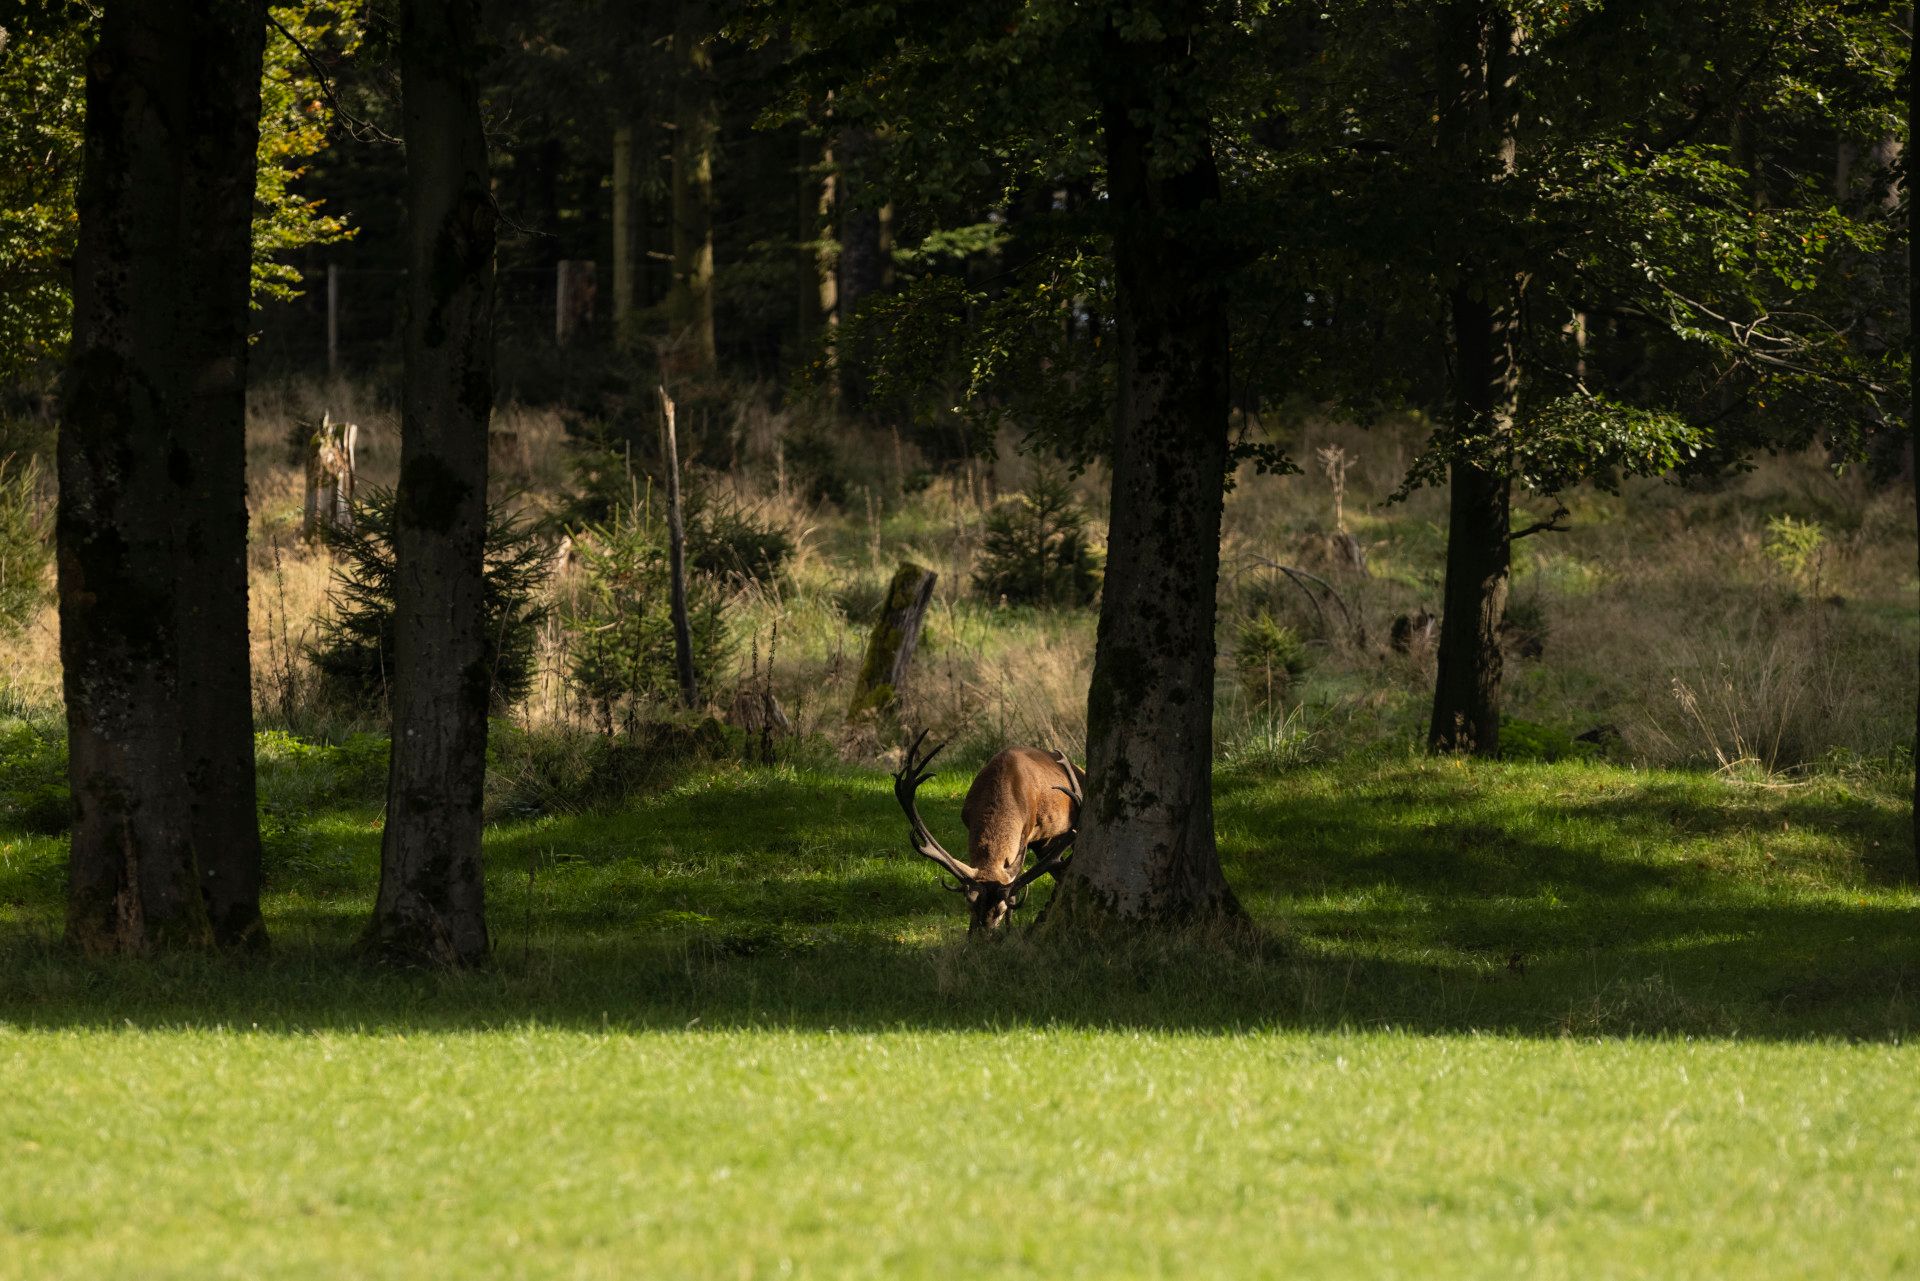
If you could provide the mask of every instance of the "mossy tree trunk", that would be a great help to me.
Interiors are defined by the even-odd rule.
[[[247,636],[244,405],[251,227],[265,12],[256,0],[108,4],[88,67],[84,174],[78,200],[80,231],[75,263],[73,341],[59,439],[59,590],[73,824],[67,930],[70,941],[90,953],[138,953],[154,947],[262,941]]]
[[[486,152],[475,80],[479,59],[476,0],[405,0],[401,7],[401,66],[407,170],[409,264],[400,472],[394,503],[395,591],[392,749],[379,892],[365,944],[379,959],[398,964],[473,965],[489,956],[481,844],[483,784],[491,674],[486,658],[483,583],[488,426],[493,396],[493,308],[496,211],[489,193]]]
[[[672,44],[676,69],[671,184],[673,280],[668,302],[669,320],[680,348],[677,371],[692,374],[711,372],[717,360],[713,289],[713,151],[717,128],[709,18],[704,5],[683,1]]]
[[[1507,601],[1511,560],[1510,477],[1500,446],[1513,432],[1521,374],[1519,354],[1524,278],[1495,259],[1474,265],[1451,292],[1453,429],[1461,439],[1475,439],[1474,458],[1452,463],[1445,582],[1435,690],[1428,740],[1431,751],[1497,755],[1500,747],[1500,699],[1503,662],[1498,631]],[[1513,174],[1517,155],[1510,55],[1517,27],[1502,7],[1475,2],[1457,5],[1448,16],[1446,62],[1457,77],[1440,111],[1440,144],[1467,171],[1488,174],[1490,188]]]
[[[849,709],[850,715],[889,708],[895,703],[914,654],[937,577],[934,572],[911,562],[901,564],[891,582],[874,627],[856,683]]]
[[[1135,42],[1107,32],[1103,127],[1114,252],[1118,395],[1112,447],[1112,521],[1088,710],[1087,787],[1077,852],[1047,914],[1048,929],[1171,924],[1234,917],[1241,911],[1222,874],[1216,847],[1211,796],[1216,591],[1228,436],[1229,354],[1225,265],[1208,234],[1222,196],[1187,36],[1203,16],[1197,4],[1154,5],[1162,36]]]

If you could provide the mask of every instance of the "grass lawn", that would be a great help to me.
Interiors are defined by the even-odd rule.
[[[1920,913],[1899,779],[1829,777],[1783,789],[1593,765],[1484,765],[1379,756],[1264,778],[1222,775],[1219,826],[1230,877],[1272,941],[1248,955],[1203,938],[1071,954],[1023,940],[967,945],[962,911],[910,854],[883,774],[849,770],[708,771],[612,814],[509,821],[492,831],[490,886],[498,965],[456,977],[373,974],[344,959],[374,882],[378,812],[285,761],[266,769],[273,952],[267,958],[87,965],[59,952],[60,842],[0,829],[0,1276],[531,1276],[1358,1275],[1911,1275],[1920,1268]],[[944,774],[922,792],[935,831],[954,833],[964,778]]]

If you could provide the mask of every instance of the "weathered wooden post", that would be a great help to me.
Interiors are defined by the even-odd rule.
[[[697,706],[698,699],[686,598],[685,535],[680,489],[674,402],[662,385],[658,390],[664,411],[667,452],[667,497],[669,534],[670,604],[675,643],[676,666],[684,705],[690,709]]]
[[[310,439],[306,467],[303,536],[309,540],[319,539],[327,528],[351,529],[352,525],[352,502],[355,488],[357,423],[333,423],[330,412],[325,412],[321,423]]]
[[[938,574],[912,562],[903,563],[893,577],[879,613],[858,677],[849,709],[850,716],[889,708],[895,703],[912,659]]]

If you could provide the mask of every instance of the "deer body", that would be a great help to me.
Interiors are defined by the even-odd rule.
[[[998,929],[1025,898],[1025,888],[1041,875],[1060,871],[1074,839],[1085,774],[1058,752],[1048,753],[1029,747],[1007,748],[991,758],[976,776],[963,803],[962,818],[968,833],[966,862],[947,853],[930,834],[914,808],[914,791],[930,774],[926,768],[941,747],[919,756],[924,731],[909,749],[895,780],[896,797],[909,818],[915,852],[939,864],[957,883],[949,887],[967,894],[973,931]],[[1029,849],[1037,856],[1033,867],[1022,870]]]
[[[1074,829],[1075,803],[1061,788],[1064,782],[1062,765],[1053,755],[1027,746],[1002,750],[987,762],[968,789],[961,816],[968,833],[968,860],[982,878],[1008,885],[1020,874],[1029,848],[1044,858],[1053,843],[1069,838]],[[1085,778],[1077,767],[1068,766],[1081,782]]]

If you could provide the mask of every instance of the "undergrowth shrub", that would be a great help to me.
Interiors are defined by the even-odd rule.
[[[369,489],[355,505],[353,527],[328,529],[324,541],[335,557],[329,614],[318,623],[319,634],[306,650],[327,694],[346,706],[369,711],[384,710],[393,668],[394,560],[394,496],[390,489]],[[534,679],[536,634],[548,611],[536,598],[551,568],[547,550],[531,525],[504,507],[489,506],[484,565],[485,660],[491,672],[491,706],[499,712],[523,701]]]
[[[852,491],[853,483],[849,462],[831,435],[822,429],[810,426],[787,435],[783,443],[785,471],[801,493],[811,501],[822,501],[844,507]]]
[[[835,585],[830,597],[836,609],[852,624],[864,626],[874,622],[887,597],[888,580],[871,576],[856,576]]]
[[[974,587],[987,598],[1016,605],[1088,606],[1098,598],[1102,577],[1102,556],[1091,546],[1088,515],[1076,499],[1065,473],[1049,469],[1040,471],[1025,492],[1001,503],[987,518],[981,554],[973,576]]]
[[[16,720],[0,723],[0,827],[35,835],[57,835],[67,831],[72,820],[67,778],[65,734],[55,725]]]
[[[362,732],[348,734],[338,742],[319,741],[281,730],[259,730],[255,736],[255,756],[262,813],[284,815],[299,822],[316,806],[339,803],[377,803],[384,794],[389,762],[389,740],[385,734]]]
[[[1304,641],[1295,629],[1276,620],[1271,613],[1263,611],[1241,621],[1236,633],[1234,655],[1239,681],[1249,697],[1269,706],[1283,700],[1288,689],[1309,667],[1309,654]]]
[[[693,724],[663,719],[635,725],[619,737],[560,727],[528,731],[506,721],[496,721],[490,729],[486,809],[491,819],[511,819],[586,812],[611,807],[635,795],[657,790],[702,764],[730,758],[735,754],[734,740],[720,723],[709,718]]]
[[[1569,731],[1519,718],[1506,718],[1500,724],[1500,755],[1504,760],[1550,762],[1570,759],[1588,759],[1602,754],[1600,743],[1577,740]]]
[[[560,610],[567,637],[567,673],[573,688],[606,733],[613,733],[617,725],[636,726],[647,703],[664,701],[678,690],[670,599],[670,565],[665,529],[628,513],[610,524],[586,528],[576,539],[582,573]],[[710,690],[716,673],[722,670],[731,653],[726,622],[726,594],[714,577],[688,568],[687,604],[696,682],[701,690]]]
[[[48,594],[46,570],[50,560],[48,505],[41,499],[39,465],[31,459],[24,461],[8,456],[0,456],[0,636],[12,635],[34,615]]]
[[[711,575],[772,583],[782,578],[795,549],[788,532],[730,493],[711,487],[703,487],[692,492],[685,517],[689,567]]]

